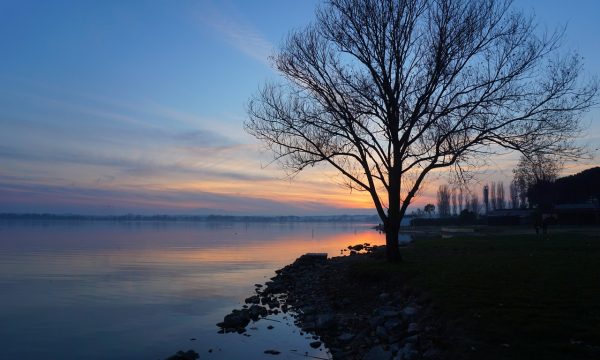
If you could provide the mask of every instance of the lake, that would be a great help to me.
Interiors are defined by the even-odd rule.
[[[308,344],[312,342],[293,325],[293,319],[282,314],[258,322],[245,334],[219,334],[215,324],[234,308],[240,308],[245,298],[254,294],[254,283],[263,283],[273,276],[275,271],[306,252],[326,252],[331,256],[340,254],[340,249],[359,243],[384,244],[384,236],[371,229],[372,224],[336,223],[269,223],[68,221],[0,221],[0,359],[164,359],[179,350],[195,349],[202,359],[267,359],[275,357],[263,353],[267,348],[282,351],[276,359],[296,359],[307,355],[328,359],[327,349],[311,349]]]

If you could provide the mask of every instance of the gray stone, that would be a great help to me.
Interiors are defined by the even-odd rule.
[[[408,326],[407,332],[411,335],[413,335],[417,333],[419,329],[419,325],[418,324],[413,322],[414,323],[410,323]]]
[[[390,320],[385,321],[384,326],[387,330],[392,331],[390,330],[395,330],[399,329],[402,325],[402,321],[399,320],[395,318],[388,319]]]
[[[430,348],[423,354],[423,358],[426,359],[437,359],[441,357],[441,352],[437,349],[434,348]]]
[[[320,347],[322,343],[319,341],[314,341],[309,344],[311,347],[316,349]]]
[[[417,314],[417,310],[416,308],[411,306],[408,306],[404,308],[401,313],[402,313],[403,318],[407,319],[411,319],[412,318]]]
[[[412,351],[404,353],[403,354],[403,360],[414,360],[419,359],[419,352],[415,350],[412,350]]]
[[[389,293],[381,293],[378,297],[380,301],[385,301],[389,300],[391,296],[390,295]]]
[[[242,310],[233,310],[231,314],[226,315],[223,322],[218,324],[220,326],[226,328],[242,328],[246,326],[250,321],[250,315],[249,310],[244,309]]]
[[[396,343],[401,341],[402,339],[402,337],[401,332],[393,332],[389,334],[388,341],[390,343]]]
[[[355,335],[350,333],[344,333],[337,337],[337,340],[342,343],[348,343],[352,341],[355,337]]]
[[[391,306],[384,306],[375,310],[375,315],[380,316],[386,317],[386,318],[399,316],[401,313],[399,309],[395,307]]]
[[[332,314],[326,313],[322,314],[320,314],[315,317],[315,329],[319,330],[323,329],[327,329],[331,328],[335,326],[335,318]]]
[[[254,321],[258,320],[260,316],[267,316],[267,311],[264,307],[255,304],[251,306],[248,310],[249,317]]]
[[[407,343],[403,348],[399,350],[397,357],[397,359],[404,360],[413,360],[418,359],[419,355],[418,351],[414,350],[414,345],[411,343]]]
[[[376,330],[375,331],[376,336],[380,338],[381,339],[386,339],[388,338],[388,334],[384,326],[377,326]]]
[[[381,316],[374,316],[369,319],[369,323],[372,328],[374,328],[378,326],[383,324],[385,321],[385,317]]]
[[[389,360],[393,357],[392,356],[391,352],[387,351],[381,346],[375,346],[368,351],[363,358],[363,360]]]
[[[404,340],[405,343],[414,343],[418,342],[419,339],[419,335],[411,335],[413,336],[406,337]]]

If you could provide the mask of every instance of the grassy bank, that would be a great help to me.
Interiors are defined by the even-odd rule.
[[[404,263],[398,266],[381,263],[365,264],[362,272],[378,276],[387,271],[398,276],[407,277],[411,287],[420,289],[426,297],[431,299],[435,309],[449,318],[458,320],[459,328],[465,332],[465,339],[472,358],[484,359],[593,359],[600,355],[600,235],[593,235],[561,233],[551,235],[546,239],[532,235],[511,235],[426,239],[416,241],[410,248],[404,250]]]

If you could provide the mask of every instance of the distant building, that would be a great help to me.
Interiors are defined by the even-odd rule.
[[[524,225],[533,223],[533,217],[536,210],[534,209],[502,209],[488,212],[487,217],[487,221],[488,225]]]
[[[597,202],[588,202],[586,203],[564,204],[555,205],[554,210],[557,216],[557,220],[558,224],[569,225],[600,225],[600,207]]]

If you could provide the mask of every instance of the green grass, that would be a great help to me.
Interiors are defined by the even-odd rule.
[[[380,276],[385,269],[409,279],[409,283],[430,298],[435,308],[452,319],[458,319],[477,350],[473,352],[473,358],[498,359],[600,359],[600,235],[566,234],[552,234],[547,240],[533,235],[510,235],[417,240],[414,245],[404,250],[404,261],[401,266],[371,265],[369,272]]]

